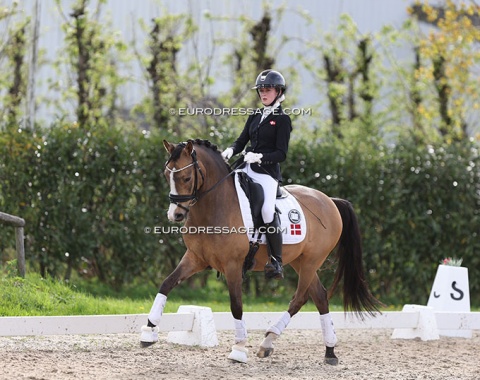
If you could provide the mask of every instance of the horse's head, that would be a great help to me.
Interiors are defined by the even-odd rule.
[[[170,186],[170,204],[167,215],[170,221],[181,222],[185,219],[191,206],[198,200],[198,191],[203,184],[205,169],[202,164],[197,161],[196,152],[191,141],[175,145],[163,140],[164,146],[170,155],[165,165],[164,174]]]

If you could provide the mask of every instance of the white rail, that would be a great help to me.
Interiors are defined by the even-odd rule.
[[[137,333],[147,320],[148,314],[132,314],[128,315],[69,316],[0,317],[0,336],[19,336],[95,334]],[[351,313],[333,312],[331,314],[336,329],[418,329],[425,320],[421,318],[421,311],[404,311],[402,312],[385,312],[371,317],[366,314],[363,320]],[[480,312],[433,312],[436,323],[435,329],[468,330],[480,330]],[[196,313],[192,308],[193,312],[171,313],[164,314],[159,328],[164,332],[193,331]],[[248,330],[265,330],[279,320],[282,313],[278,312],[263,313],[259,312],[245,312],[244,317]],[[300,312],[291,319],[288,329],[296,329],[321,330],[318,312]],[[217,331],[234,330],[233,316],[228,312],[212,312],[215,329]]]

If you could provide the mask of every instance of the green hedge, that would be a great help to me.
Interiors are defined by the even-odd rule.
[[[184,251],[180,236],[164,236],[145,233],[144,228],[167,224],[168,190],[162,173],[166,155],[161,140],[165,137],[159,133],[145,133],[135,130],[99,127],[83,130],[73,125],[58,125],[43,131],[8,129],[0,132],[0,210],[26,218],[26,250],[30,270],[68,279],[73,271],[98,279],[117,288],[138,278],[159,284],[176,264]],[[368,148],[358,145],[326,140],[313,142],[292,141],[288,162],[283,164],[284,183],[299,183],[319,189],[331,196],[346,198],[353,203],[361,225],[368,277],[373,293],[386,303],[426,303],[438,263],[445,257],[463,258],[463,265],[469,268],[472,304],[480,305],[480,241],[478,237],[480,222],[480,161],[477,147],[472,143],[418,147],[408,142],[392,147],[380,145]],[[11,258],[14,245],[13,228],[0,228],[0,253],[4,261]],[[329,285],[333,268],[327,268],[321,275],[325,285]],[[289,277],[287,283],[294,285],[295,279]]]
[[[161,245],[157,236],[145,234],[144,227],[165,223],[165,210],[168,205],[167,192],[162,176],[165,155],[160,136],[147,134],[137,131],[101,127],[85,131],[73,125],[51,127],[44,136],[27,130],[6,132],[1,135],[0,152],[3,164],[0,168],[1,196],[0,208],[6,212],[21,216],[26,219],[27,258],[32,267],[44,275],[61,276],[68,279],[74,269],[86,277],[94,276],[118,288],[125,282],[130,282],[137,276],[141,275],[156,281],[156,275],[164,277],[163,269],[176,260],[175,250],[179,242],[166,240]],[[2,237],[11,229],[1,229],[3,247],[13,240]]]

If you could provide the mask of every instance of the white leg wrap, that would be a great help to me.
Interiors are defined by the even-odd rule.
[[[161,317],[166,303],[167,298],[164,294],[158,293],[151,308],[148,318],[153,324],[157,326],[160,322]]]
[[[242,319],[243,320],[234,319],[235,327],[235,343],[237,344],[241,342],[246,341],[248,334],[247,335],[246,325],[245,321]]]
[[[285,312],[281,317],[276,324],[272,325],[268,330],[267,328],[267,333],[272,332],[280,336],[283,331],[288,325],[290,321],[291,317],[289,313]]]
[[[333,322],[330,313],[326,313],[328,314],[320,315],[320,319],[323,336],[325,345],[328,347],[335,347],[337,340],[336,334],[334,328]]]

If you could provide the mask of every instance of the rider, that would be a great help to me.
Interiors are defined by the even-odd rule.
[[[282,181],[280,163],[286,159],[292,126],[290,117],[284,113],[280,104],[285,98],[286,85],[284,77],[278,71],[266,70],[259,73],[254,88],[265,108],[249,116],[242,132],[236,141],[221,153],[226,161],[236,154],[240,153],[250,140],[250,144],[246,149],[244,160],[246,165],[242,170],[248,174],[253,180],[262,186],[264,193],[264,203],[261,211],[263,220],[265,224],[265,232],[271,263],[265,266],[265,276],[268,278],[283,279],[282,258],[282,235],[279,217],[275,210],[275,205],[278,183]]]

